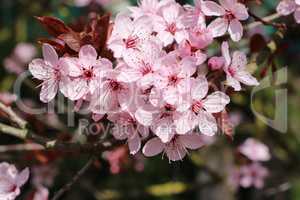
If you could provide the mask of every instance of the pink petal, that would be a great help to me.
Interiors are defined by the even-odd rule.
[[[151,125],[153,120],[153,116],[152,112],[148,112],[148,111],[141,109],[143,108],[138,108],[136,112],[135,113],[135,117],[137,121],[141,124],[145,126],[149,126]]]
[[[181,143],[187,148],[194,150],[198,149],[203,146],[204,146],[204,143],[201,136],[199,134],[195,133],[190,134],[188,133],[189,134],[179,136]]]
[[[229,74],[227,74],[226,84],[234,88],[235,91],[239,91],[241,90],[241,86],[240,82]]]
[[[225,107],[230,101],[230,99],[225,93],[221,92],[218,91],[211,94],[204,100],[203,105],[203,106],[207,112],[212,113],[217,113],[223,111]]]
[[[135,154],[140,150],[141,146],[141,140],[138,134],[136,132],[132,138],[131,136],[128,140],[128,143],[130,154],[134,155]]]
[[[211,32],[213,37],[218,37],[223,36],[226,32],[228,28],[228,20],[227,20],[223,18],[217,18],[208,25],[207,29]]]
[[[240,70],[238,71],[237,71],[234,77],[236,79],[246,85],[252,86],[256,86],[260,84],[259,83],[255,77],[254,77],[248,72],[244,70]]]
[[[217,70],[221,69],[224,65],[225,64],[225,60],[224,57],[211,57],[208,62],[208,65],[211,70]]]
[[[193,118],[193,114],[191,112],[187,111],[187,112],[181,114],[179,118],[175,120],[176,129],[176,133],[180,134],[181,135],[185,134],[192,130],[195,126],[195,119]]]
[[[232,40],[236,42],[240,40],[242,38],[243,34],[243,28],[241,23],[237,19],[233,19],[232,21],[231,19],[229,26],[228,31],[230,35]]]
[[[201,133],[208,136],[212,136],[215,135],[218,129],[216,120],[212,115],[208,113],[203,112],[198,114],[198,118],[199,128]]]
[[[63,71],[67,73],[69,76],[73,77],[77,77],[82,75],[82,69],[81,71],[79,60],[77,58],[73,58],[69,57],[70,58],[62,58],[61,61],[61,65],[63,69]]]
[[[239,51],[235,51],[233,54],[232,60],[232,64],[231,66],[236,69],[245,69],[245,67],[247,64],[247,58],[245,54],[245,53]]]
[[[36,78],[40,80],[44,80],[48,79],[53,75],[54,71],[51,67],[44,62],[44,60],[40,59],[34,59],[29,65],[29,70],[32,75]]]
[[[247,9],[244,4],[239,3],[235,4],[235,5],[232,11],[234,16],[239,20],[245,20],[249,18],[249,15]]]
[[[221,6],[216,3],[212,1],[203,1],[202,5],[201,3],[201,8],[203,12],[206,16],[221,16],[225,15],[225,11]]]
[[[179,15],[180,9],[180,8],[177,3],[173,3],[170,5],[166,6],[162,9],[162,13],[165,20],[168,24],[172,24],[170,23],[176,22],[177,19]]]
[[[297,23],[300,24],[300,7],[298,7],[294,13],[294,17]]]
[[[86,94],[88,93],[89,89],[89,88],[86,81],[84,79],[78,78],[72,80],[68,78],[65,78],[61,80],[59,86],[61,92],[72,101],[77,100],[81,98]]]
[[[161,140],[161,141],[165,143],[170,141],[173,138],[174,134],[175,134],[173,129],[175,128],[173,124],[173,120],[170,117],[166,117],[166,118],[159,119],[158,121],[154,122],[152,127],[151,128],[156,136],[158,136]]]
[[[150,139],[144,146],[142,151],[145,156],[150,157],[154,156],[162,152],[164,148],[165,145],[162,142],[158,137],[157,137]]]
[[[167,157],[168,157],[170,161],[176,161],[181,160],[186,156],[187,152],[185,148],[181,145],[179,144],[175,144],[175,146],[171,144],[169,146],[168,144],[165,150],[167,155]]]
[[[196,100],[200,100],[204,98],[207,94],[208,90],[208,82],[205,76],[199,76],[198,78],[194,79],[192,79],[193,83],[192,81],[192,98]]]
[[[225,65],[226,63],[225,67],[228,67],[231,63],[231,57],[229,51],[229,47],[228,42],[223,42],[221,47],[222,55],[223,56],[225,60]]]
[[[219,0],[219,1],[223,8],[224,8],[229,11],[233,10],[237,3],[237,0]]]
[[[85,59],[83,60],[93,61],[97,60],[97,53],[94,47],[90,45],[84,45],[86,46],[82,46],[80,49],[79,54],[79,59]]]
[[[290,14],[294,12],[296,9],[296,5],[294,0],[282,0],[278,5],[276,9],[278,13],[285,16]]]
[[[58,62],[58,56],[55,50],[51,45],[47,44],[43,44],[42,50],[44,59],[45,61],[52,65],[52,67],[56,67],[56,66]]]
[[[21,187],[22,186],[28,181],[30,172],[29,169],[30,168],[25,168],[25,169],[21,171],[19,175],[17,176],[16,183],[18,187]]]
[[[58,89],[58,81],[54,79],[50,79],[43,82],[43,84],[40,94],[40,100],[45,103],[49,102],[56,96]]]

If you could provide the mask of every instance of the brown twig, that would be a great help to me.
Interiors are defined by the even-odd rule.
[[[88,162],[84,165],[82,169],[78,171],[76,175],[72,178],[70,182],[65,185],[56,193],[54,195],[52,199],[53,200],[57,200],[61,198],[66,192],[70,190],[73,185],[79,180],[90,167],[94,162],[95,161],[95,157],[93,156],[94,157],[90,158]]]
[[[24,129],[26,126],[27,122],[18,116],[11,108],[12,107],[9,107],[0,102],[0,110],[4,112],[12,122],[16,123],[20,128]]]
[[[281,17],[281,15],[277,13],[273,14],[263,18],[260,17],[250,11],[248,11],[249,15],[253,18],[254,18],[255,22],[252,23],[247,26],[247,29],[251,29],[259,25],[262,25],[271,26],[277,29],[284,30],[286,29],[286,25],[282,23],[277,23],[272,21],[274,20],[280,17]]]

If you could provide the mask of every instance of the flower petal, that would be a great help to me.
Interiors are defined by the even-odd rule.
[[[209,24],[207,28],[211,33],[214,38],[217,37],[223,36],[226,32],[228,28],[228,20],[227,20],[223,18],[218,18],[216,19]]]
[[[221,16],[225,15],[225,11],[221,6],[216,3],[212,1],[203,1],[203,3],[201,5],[202,12],[207,16]]]
[[[144,146],[142,151],[145,156],[150,157],[154,156],[162,152],[164,148],[165,145],[162,142],[158,137],[156,137],[154,138],[149,140]]]
[[[42,50],[43,56],[45,61],[52,65],[52,67],[56,67],[56,66],[58,62],[58,56],[55,50],[51,45],[47,44],[43,44]]]
[[[242,38],[243,34],[243,29],[242,25],[239,20],[235,19],[233,19],[232,21],[231,19],[229,26],[228,31],[230,35],[232,40],[236,42],[240,40]]]

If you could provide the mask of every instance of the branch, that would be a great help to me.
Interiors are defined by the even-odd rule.
[[[24,152],[25,151],[35,151],[44,150],[45,148],[41,145],[33,143],[28,143],[30,144],[21,144],[5,145],[0,145],[0,153],[11,152],[20,151]]]
[[[281,15],[277,13],[267,16],[263,18],[260,17],[249,11],[248,10],[249,15],[255,19],[255,22],[249,24],[246,28],[247,29],[252,29],[260,25],[272,26],[277,29],[286,29],[286,25],[282,23],[280,23],[272,22],[272,21],[277,19],[277,18],[281,17]]]
[[[71,181],[64,186],[56,193],[55,194],[53,198],[51,199],[53,200],[57,200],[61,198],[66,192],[70,190],[73,185],[79,180],[90,167],[94,162],[95,161],[95,157],[92,157],[84,166],[81,170],[80,169],[74,177],[73,177]]]
[[[0,102],[0,110],[4,112],[12,122],[16,123],[20,128],[24,129],[26,126],[27,122],[18,116],[11,108],[12,107],[9,107]]]
[[[28,132],[28,130],[26,129],[19,129],[2,123],[0,123],[0,131],[6,134],[14,136],[20,139],[26,139]]]

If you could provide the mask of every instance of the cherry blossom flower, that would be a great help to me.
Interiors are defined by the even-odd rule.
[[[265,179],[268,175],[269,174],[267,169],[260,164],[258,163],[251,163],[253,164],[242,166],[239,170],[239,183],[241,187],[248,188],[252,186],[253,186],[256,188],[260,189],[264,187],[264,183]]]
[[[255,77],[254,77],[246,70],[247,60],[246,56],[243,52],[237,51],[235,51],[232,56],[232,60],[229,51],[229,47],[227,42],[223,42],[222,45],[222,53],[225,60],[225,66],[223,67],[227,77],[227,82],[226,84],[234,88],[235,91],[239,91],[241,90],[241,86],[240,82],[246,85],[253,86],[255,86],[260,85],[259,84]]]
[[[180,43],[178,47],[178,56],[182,58],[188,59],[191,61],[195,60],[194,61],[194,65],[197,66],[201,65],[202,64],[206,61],[207,57],[207,55],[199,49],[195,49],[191,44],[191,43],[187,41],[184,41]],[[189,66],[192,68],[193,68],[193,65]]]
[[[248,158],[252,161],[266,161],[270,160],[270,154],[269,149],[267,146],[260,142],[252,138],[249,138],[238,148],[239,152]]]
[[[224,92],[217,91],[207,96],[208,90],[208,83],[206,78],[201,76],[196,79],[191,79],[191,87],[190,92],[184,99],[181,103],[177,110],[182,113],[175,121],[176,126],[176,130],[178,134],[185,134],[197,126],[199,126],[200,132],[206,135],[210,136],[214,135],[217,131],[217,122],[212,113],[216,113],[221,112],[230,101],[230,99]]]
[[[51,101],[56,95],[58,91],[58,89],[64,87],[61,83],[61,77],[63,73],[63,71],[61,65],[61,60],[59,59],[57,54],[55,50],[52,46],[48,44],[44,44],[42,49],[43,51],[43,55],[44,59],[34,59],[29,65],[29,69],[34,78],[36,78],[43,81],[41,85],[42,87],[40,95],[40,100],[45,103]]]
[[[14,200],[20,193],[20,188],[28,181],[29,177],[29,169],[27,168],[22,171],[19,173],[15,166],[7,163],[6,162],[2,162],[1,164],[0,162],[0,199],[7,200]]]
[[[153,23],[154,29],[157,33],[157,36],[163,44],[163,46],[166,46],[170,44],[175,40],[178,43],[188,38],[188,34],[185,28],[183,21],[183,16],[182,12],[183,12],[182,8],[176,3],[172,3],[161,7],[160,11],[160,15],[158,15],[154,18]]]
[[[242,38],[243,34],[243,29],[242,25],[240,21],[246,20],[249,17],[247,9],[244,5],[240,3],[239,4],[237,0],[221,0],[219,1],[221,5],[221,6],[216,3],[212,1],[204,1],[201,5],[202,10],[205,15],[208,16],[219,16],[218,18],[211,22],[209,26],[208,27],[211,31],[213,35],[213,37],[218,37],[224,35],[228,29],[228,31],[232,40],[236,42],[240,40]]]
[[[123,14],[120,14],[116,16],[114,28],[108,42],[108,48],[112,50],[114,54],[114,57],[119,58],[123,57],[126,52],[131,51],[137,51],[142,49],[140,45],[142,45],[146,41],[150,40],[152,32],[153,33],[151,20],[146,16],[133,20],[127,15]]]
[[[136,19],[143,16],[153,16],[157,15],[159,10],[161,7],[175,2],[174,0],[161,0],[163,1],[155,0],[142,0],[138,1],[138,6],[132,6],[127,8],[131,11],[131,16],[135,19]]]
[[[89,93],[93,94],[98,87],[99,83],[104,75],[104,72],[112,69],[112,64],[109,60],[104,58],[98,57],[96,50],[90,45],[86,45],[80,48],[79,54],[79,58],[62,58],[62,64],[65,70],[69,77],[66,77],[63,79],[64,89],[60,91],[71,100],[77,100],[83,97]]]
[[[155,76],[154,73],[158,70],[160,66],[159,64],[159,60],[164,54],[164,53],[159,45],[153,42],[148,42],[143,45],[143,49],[141,51],[137,51],[129,53],[128,53],[124,56],[124,60],[127,65],[122,65],[122,69],[120,69],[121,73],[119,79],[120,80],[124,82],[136,82],[137,80],[137,84],[141,87],[145,88],[152,85],[155,80]]]
[[[108,119],[113,122],[114,122],[114,126],[112,130],[112,133],[115,138],[119,140],[123,140],[127,139],[128,144],[130,153],[134,155],[138,152],[141,146],[141,142],[143,138],[146,138],[149,134],[149,128],[145,127],[138,123],[134,117],[130,113],[126,112],[121,112],[114,114],[108,115]]]
[[[217,70],[222,69],[225,64],[225,60],[224,57],[221,56],[221,57],[214,56],[216,57],[211,57],[208,62],[208,65],[211,70]]]
[[[167,155],[169,161],[175,161],[182,160],[186,155],[188,151],[186,150],[189,149],[194,150],[198,149],[204,145],[200,136],[196,133],[189,133],[191,134],[181,135],[175,135],[172,139],[172,140],[167,143],[163,143],[158,137],[153,138],[148,141],[143,148],[143,154],[148,157],[151,157],[159,154],[162,152]]]
[[[297,23],[300,23],[300,0],[281,0],[277,7],[277,12],[282,15],[285,16],[289,15],[293,13],[294,13],[294,17]]]

